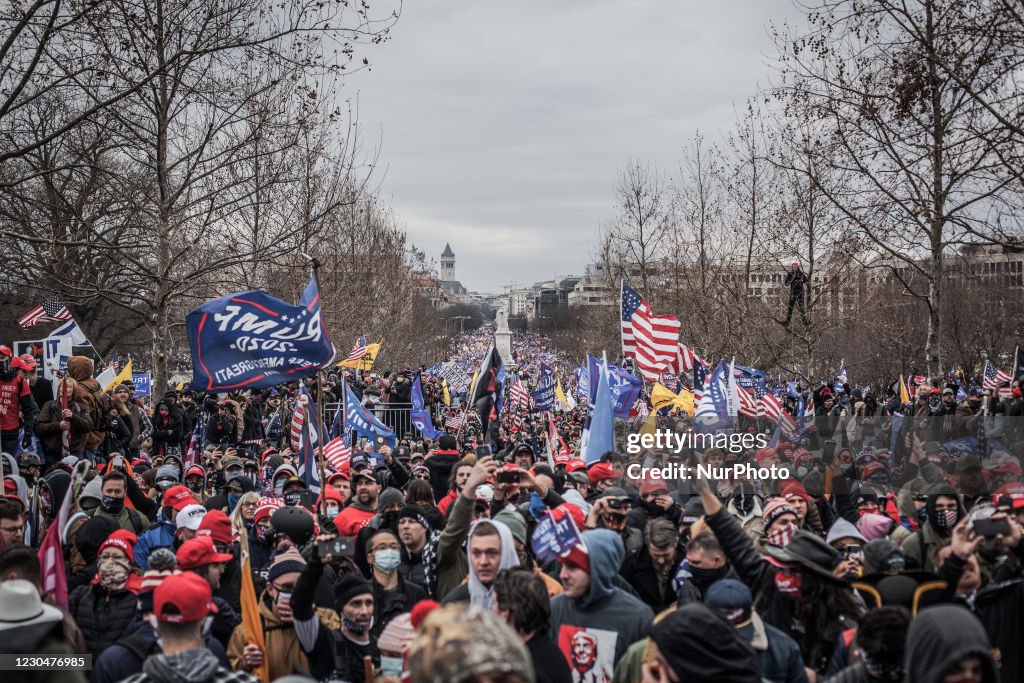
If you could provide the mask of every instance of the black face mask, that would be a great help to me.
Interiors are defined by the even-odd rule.
[[[106,513],[115,515],[120,513],[124,507],[124,497],[115,497],[103,495],[100,501],[100,508]]]
[[[193,480],[188,482],[187,480],[186,485],[188,489],[194,492],[201,492],[203,489],[203,480]]]
[[[694,583],[703,590],[716,581],[725,577],[728,572],[728,565],[724,565],[716,569],[707,569],[690,566],[690,572],[692,573]]]
[[[755,501],[753,494],[744,492],[740,489],[733,497],[733,502],[736,509],[744,516],[750,515],[753,510]]]
[[[648,515],[650,517],[657,517],[662,516],[665,512],[665,510],[653,500],[648,501],[640,501],[641,506]]]

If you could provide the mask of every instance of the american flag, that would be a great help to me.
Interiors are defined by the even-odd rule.
[[[692,348],[685,345],[680,342],[677,347],[675,360],[671,361],[667,369],[669,371],[675,373],[687,372],[693,369],[695,363],[698,362],[706,364],[700,357],[696,355]]]
[[[755,418],[759,416],[758,402],[752,392],[742,387],[737,387],[737,392],[739,399],[739,404],[738,411],[740,415]]]
[[[758,402],[761,413],[765,416],[773,420],[778,420],[783,414],[782,405],[777,396],[771,393],[765,393]]]
[[[1010,373],[1000,370],[989,361],[987,359],[984,370],[983,383],[983,389],[992,390],[998,389],[1001,385],[1009,383],[1012,378]]]
[[[356,360],[360,360],[366,355],[366,338],[364,334],[363,336],[358,337],[350,354],[348,355],[347,360],[353,361]]]
[[[707,365],[701,361],[694,363],[693,372],[693,392],[695,405],[699,403],[703,395],[705,386],[707,379]]]
[[[623,280],[621,286],[621,333],[624,356],[635,358],[637,366],[646,380],[652,382],[657,381],[661,373],[675,361],[678,353],[680,322],[673,316],[655,316],[646,301]]]
[[[19,324],[22,328],[27,328],[43,322],[58,322],[72,319],[72,315],[59,298],[54,295],[45,299],[39,304],[27,312],[18,320]]]
[[[445,422],[445,429],[451,433],[459,432],[465,421],[465,412],[458,414],[452,413]]]
[[[290,446],[293,453],[298,453],[302,451],[303,447],[303,429],[304,423],[307,419],[309,398],[300,384],[300,392],[297,398],[290,426]],[[318,435],[315,426],[310,434],[311,446],[315,447],[318,440]],[[312,420],[311,425],[316,425],[316,421]]]
[[[515,377],[509,392],[509,400],[512,407],[516,410],[523,412],[530,412],[532,408],[532,399],[530,393],[523,384],[521,378]]]
[[[349,461],[352,455],[352,451],[347,435],[337,437],[328,442],[324,448],[324,455],[327,461],[334,470],[338,471],[342,470]]]

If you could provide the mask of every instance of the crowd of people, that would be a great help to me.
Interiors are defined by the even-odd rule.
[[[440,438],[430,440],[399,419],[394,447],[358,440],[343,463],[326,465],[319,491],[311,489],[288,435],[297,384],[220,396],[173,390],[143,401],[129,384],[100,388],[89,358],[73,356],[58,383],[39,380],[33,363],[0,347],[0,435],[3,447],[4,496],[0,504],[0,654],[92,655],[89,671],[4,672],[13,680],[180,682],[278,680],[551,683],[688,683],[692,682],[987,683],[1024,680],[1020,642],[1024,617],[1024,499],[1019,382],[1004,396],[972,386],[919,386],[910,404],[847,384],[796,390],[813,408],[773,445],[743,449],[610,451],[588,464],[578,451],[586,429],[586,406],[563,407],[551,416],[508,406],[487,428],[460,394],[427,368],[375,374],[337,369],[306,381],[306,389],[325,403],[342,401],[343,386],[371,409],[406,406],[417,373]],[[537,335],[517,334],[512,341],[517,373],[529,389],[539,381],[541,363],[551,364],[569,394],[576,388],[572,370]],[[655,473],[668,465],[784,465],[790,477],[766,481],[742,476],[662,478]],[[460,336],[449,357],[470,374],[490,347],[488,330]],[[49,582],[53,564],[40,549],[54,524],[62,550],[67,604]],[[551,522],[571,532],[556,558],[541,551],[538,528]],[[735,429],[768,435],[777,430],[765,419],[742,419]],[[689,417],[663,409],[657,423],[686,430]],[[551,422],[567,449],[548,443]]]

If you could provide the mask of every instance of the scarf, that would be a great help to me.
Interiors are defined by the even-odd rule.
[[[436,586],[436,579],[438,547],[442,531],[438,530],[432,530],[422,551],[421,561],[424,568],[424,589],[428,595],[433,597]]]

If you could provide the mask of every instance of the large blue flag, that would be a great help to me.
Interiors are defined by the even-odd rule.
[[[333,361],[335,350],[321,316],[319,294],[315,278],[311,277],[297,305],[289,304],[261,291],[251,291],[231,294],[202,304],[187,315],[186,321],[193,362],[192,389],[210,392],[262,388],[310,376]]]
[[[424,409],[424,400],[422,390],[421,376],[418,372],[413,381],[410,392],[412,407],[410,418],[414,426],[426,437],[432,440],[437,440],[445,433],[436,429],[430,416],[428,411]]]
[[[598,380],[597,386],[593,394],[592,411],[590,421],[589,434],[583,458],[587,464],[598,462],[603,454],[614,449],[614,432],[613,399],[610,387],[610,377],[605,363],[600,362],[598,367],[591,366],[591,376]]]
[[[764,371],[738,365],[734,365],[733,374],[737,385],[742,389],[764,390],[766,383],[766,374]]]
[[[701,400],[696,407],[693,422],[694,430],[703,433],[710,433],[718,430],[731,428],[732,424],[728,403],[728,396],[727,375],[730,369],[728,364],[725,360],[721,360],[707,380]]]
[[[632,407],[639,395],[643,382],[621,367],[611,364],[607,364],[607,378],[613,405],[613,416],[620,418],[628,418]],[[596,393],[599,379],[602,373],[598,370],[603,362],[588,353],[588,372],[590,386],[589,395],[596,397]]]
[[[389,447],[394,448],[397,444],[397,438],[395,433],[358,402],[354,394],[343,383],[343,388],[345,408],[345,429],[353,431],[369,440],[382,435]]]
[[[554,401],[555,381],[553,370],[548,364],[541,363],[541,373],[536,390],[532,392],[535,408],[539,411],[551,411]]]

